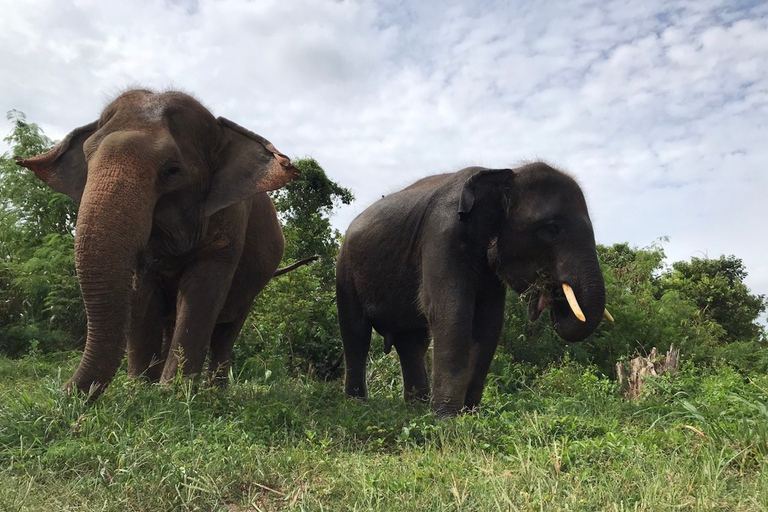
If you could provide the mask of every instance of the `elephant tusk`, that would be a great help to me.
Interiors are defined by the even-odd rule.
[[[612,323],[614,322],[614,318],[613,317],[607,309],[608,308],[606,308],[603,315],[605,319]]]
[[[580,321],[585,322],[586,320],[585,316],[580,307],[571,286],[565,283],[562,283],[562,288],[564,292],[566,298],[571,309],[574,314]]]

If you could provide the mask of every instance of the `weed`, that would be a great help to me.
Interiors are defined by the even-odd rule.
[[[0,510],[203,510],[226,511],[285,510],[640,510],[693,509],[764,510],[767,505],[766,447],[768,416],[767,377],[745,380],[730,370],[684,371],[677,381],[660,379],[652,385],[652,392],[640,403],[624,403],[614,385],[589,368],[569,361],[523,377],[525,370],[491,378],[483,405],[476,411],[448,421],[437,421],[426,406],[404,403],[395,357],[379,355],[371,362],[369,401],[346,400],[339,382],[318,382],[260,370],[234,380],[227,389],[199,388],[183,381],[170,386],[149,386],[120,375],[96,404],[60,391],[60,370],[66,375],[77,359],[0,361]]]

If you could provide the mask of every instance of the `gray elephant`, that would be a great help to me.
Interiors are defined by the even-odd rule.
[[[467,168],[457,172],[427,177],[376,202],[351,222],[339,254],[336,279],[339,319],[346,363],[345,393],[354,397],[366,398],[366,362],[373,328],[384,337],[386,353],[394,345],[400,359],[405,399],[429,400],[430,386],[424,358],[432,337],[434,341],[432,408],[440,418],[454,416],[464,408],[474,408],[480,403],[487,375],[503,325],[506,285],[519,293],[530,292],[529,315],[535,320],[548,305],[556,332],[567,341],[581,341],[596,329],[605,312],[605,288],[596,253],[593,230],[582,190],[571,177],[543,163],[532,163],[516,169]]]
[[[281,187],[298,173],[289,160],[265,139],[224,118],[216,118],[192,96],[179,92],[129,90],[107,105],[98,121],[73,130],[56,148],[34,158],[16,160],[54,189],[72,197],[79,205],[75,239],[76,268],[88,320],[86,346],[78,369],[66,385],[98,396],[114,377],[128,345],[128,374],[168,382],[180,369],[184,375],[201,375],[207,356],[212,379],[226,382],[233,345],[255,297],[274,274],[284,252],[284,240],[274,206],[265,192]]]

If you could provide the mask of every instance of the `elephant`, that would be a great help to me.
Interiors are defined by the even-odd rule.
[[[596,329],[605,311],[605,286],[597,257],[593,229],[582,190],[572,177],[542,162],[532,162],[513,169],[466,168],[457,172],[429,176],[372,204],[350,223],[338,256],[336,281],[338,314],[345,359],[345,393],[352,397],[367,398],[366,365],[373,328],[383,336],[386,354],[394,346],[399,357],[405,400],[430,401],[430,384],[424,357],[433,338],[433,348],[431,408],[438,417],[450,417],[478,407],[503,325],[506,286],[521,294],[529,293],[529,317],[535,321],[547,306],[557,334],[568,342],[583,340]]]
[[[206,359],[211,382],[226,384],[234,344],[255,298],[274,274],[283,255],[285,242],[274,205],[266,192],[282,187],[299,172],[269,141],[223,117],[216,117],[196,99],[183,92],[134,89],[123,92],[106,107],[98,120],[74,130],[52,150],[30,159],[16,158],[18,164],[27,168],[54,190],[66,194],[79,204],[75,233],[75,264],[87,319],[85,349],[77,370],[65,386],[98,397],[114,377],[127,350],[129,376],[168,383],[180,372],[184,376],[202,376]]]

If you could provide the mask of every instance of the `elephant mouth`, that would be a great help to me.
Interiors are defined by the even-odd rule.
[[[537,320],[545,309],[550,308],[550,315],[553,324],[567,322],[586,323],[586,318],[571,286],[566,283],[549,283],[533,285],[528,293],[528,311],[529,317],[532,322]],[[606,308],[602,316],[607,320],[613,323],[613,318]]]
[[[567,314],[562,307],[565,298],[559,287],[552,283],[545,284],[547,285],[538,284],[533,286],[528,292],[528,312],[530,321],[536,321],[547,308],[553,306],[553,310],[559,310],[560,314],[554,313],[557,316],[562,317],[563,313]]]
[[[536,287],[530,292],[528,308],[530,321],[536,321],[547,307],[551,307],[551,312],[554,320],[569,318],[574,318],[585,323],[585,316],[580,306],[570,285],[563,283],[559,286],[551,282],[546,285]]]
[[[530,321],[536,321],[544,310],[551,304],[551,298],[545,289],[540,291],[528,291],[528,312]]]

